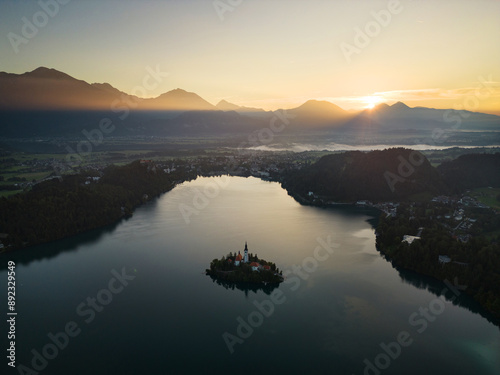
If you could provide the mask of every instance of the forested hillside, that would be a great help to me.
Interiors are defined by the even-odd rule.
[[[9,235],[2,242],[17,248],[55,240],[113,223],[123,217],[130,216],[134,208],[147,200],[173,188],[176,180],[186,177],[175,174],[166,174],[151,163],[143,164],[137,161],[123,167],[109,166],[101,172],[85,171],[78,174],[54,179],[37,184],[30,191],[7,198],[0,199],[0,232]]]
[[[387,201],[408,199],[418,194],[436,195],[449,191],[436,169],[432,167],[424,155],[416,151],[402,148],[392,148],[387,150],[364,153],[359,151],[349,152],[324,156],[315,164],[289,173],[284,177],[283,186],[293,195],[305,197],[311,192],[318,196],[337,201],[353,202],[358,200]]]
[[[452,161],[448,161],[441,164],[437,168],[445,181],[454,192],[460,192],[469,189],[481,187],[500,187],[500,152],[493,154],[474,154],[462,155]]]

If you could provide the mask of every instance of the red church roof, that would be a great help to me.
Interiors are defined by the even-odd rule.
[[[250,266],[253,267],[259,267],[260,265],[260,264],[256,262],[254,262],[250,263]]]
[[[237,261],[241,261],[243,258],[241,254],[238,254],[235,259]]]

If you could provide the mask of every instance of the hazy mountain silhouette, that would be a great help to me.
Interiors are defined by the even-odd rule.
[[[218,134],[232,132],[246,132],[254,128],[267,126],[276,112],[241,106],[222,100],[215,106],[196,94],[178,88],[154,98],[142,99],[120,91],[107,83],[86,83],[58,70],[41,67],[23,74],[11,74],[0,71],[0,133],[6,137],[28,137],[46,135],[65,135],[78,133],[83,128],[93,127],[104,116],[121,116],[120,127],[116,133],[121,135],[178,134]],[[286,110],[287,114],[293,116],[287,129],[288,133],[306,134],[326,133],[333,136],[345,134],[368,137],[402,134],[406,136],[416,136],[437,129],[484,131],[500,130],[500,116],[465,111],[445,110],[420,107],[411,108],[400,101],[392,105],[380,104],[373,109],[357,112],[347,111],[328,101],[310,100],[296,108]]]
[[[99,89],[103,91],[106,91],[111,94],[116,95],[124,95],[129,97],[131,96],[115,88],[108,83],[92,83],[91,86],[92,86]]]
[[[296,127],[304,127],[305,129],[312,128],[323,128],[331,126],[335,127],[341,125],[353,115],[334,104],[326,101],[310,100],[298,107],[293,109],[287,110],[287,112],[295,117],[292,121]]]
[[[391,109],[399,111],[404,111],[409,109],[411,108],[404,103],[399,101],[391,106],[390,107]]]
[[[163,94],[156,98],[143,100],[140,105],[140,109],[166,110],[169,111],[185,111],[200,110],[198,111],[216,110],[215,106],[214,106],[196,94],[178,88]]]
[[[100,109],[109,108],[111,103],[118,98],[118,93],[114,92],[108,88],[104,89],[101,87],[91,85],[84,81],[78,80],[66,74],[53,69],[41,67],[31,72],[17,75],[17,74],[0,73],[0,109],[17,110],[27,109],[34,110],[49,110],[64,109],[68,110],[87,109]]]
[[[416,107],[412,108],[401,102],[398,102],[392,105],[388,105],[384,103],[378,105],[372,109],[367,109],[360,112],[347,122],[343,129],[344,131],[365,132],[374,132],[397,133],[401,132],[414,133],[428,132],[436,129],[461,131],[464,130],[482,131],[495,130],[500,130],[500,117],[493,115],[475,112],[464,111],[460,111],[449,109],[437,109],[422,107]]]
[[[97,83],[91,84],[74,78],[57,70],[40,67],[31,72],[19,74],[0,73],[0,109],[17,110],[29,109],[38,110],[109,110],[113,105],[117,106],[121,103],[134,103],[133,109],[144,110],[184,111],[193,110],[216,110],[214,106],[195,94],[179,89],[173,90],[163,94],[156,98],[142,99],[122,92],[107,83]]]
[[[224,111],[235,111],[240,113],[259,112],[265,113],[267,112],[260,108],[256,108],[241,106],[236,105],[225,100],[221,100],[216,106],[217,109]]]

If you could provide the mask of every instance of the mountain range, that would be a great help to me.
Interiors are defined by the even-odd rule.
[[[82,127],[89,126],[105,114],[121,118],[118,135],[194,135],[250,132],[267,126],[278,111],[265,111],[261,109],[239,106],[224,100],[214,106],[195,93],[176,88],[155,98],[144,99],[122,92],[107,83],[86,83],[58,70],[41,67],[23,74],[0,73],[0,129],[4,137],[28,137],[44,135],[66,135],[81,131]],[[372,109],[359,112],[346,111],[335,104],[326,101],[310,100],[298,107],[286,110],[287,114],[291,119],[287,130],[292,133],[302,134],[306,133],[351,134],[400,134],[418,135],[438,129],[483,132],[500,130],[500,116],[472,112],[415,107],[411,108],[401,102],[391,105],[381,104]]]

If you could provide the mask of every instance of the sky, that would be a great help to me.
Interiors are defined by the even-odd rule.
[[[213,104],[223,99],[236,104],[270,110],[295,107],[310,99],[327,100],[347,110],[361,110],[383,102],[391,104],[401,100],[410,106],[464,109],[500,115],[500,0],[365,0],[140,0],[42,0],[38,1],[0,0],[0,72],[23,73],[43,66],[59,70],[90,83],[107,82],[122,91],[152,98],[176,88],[194,92]],[[143,85],[151,71],[157,71],[155,84]]]

